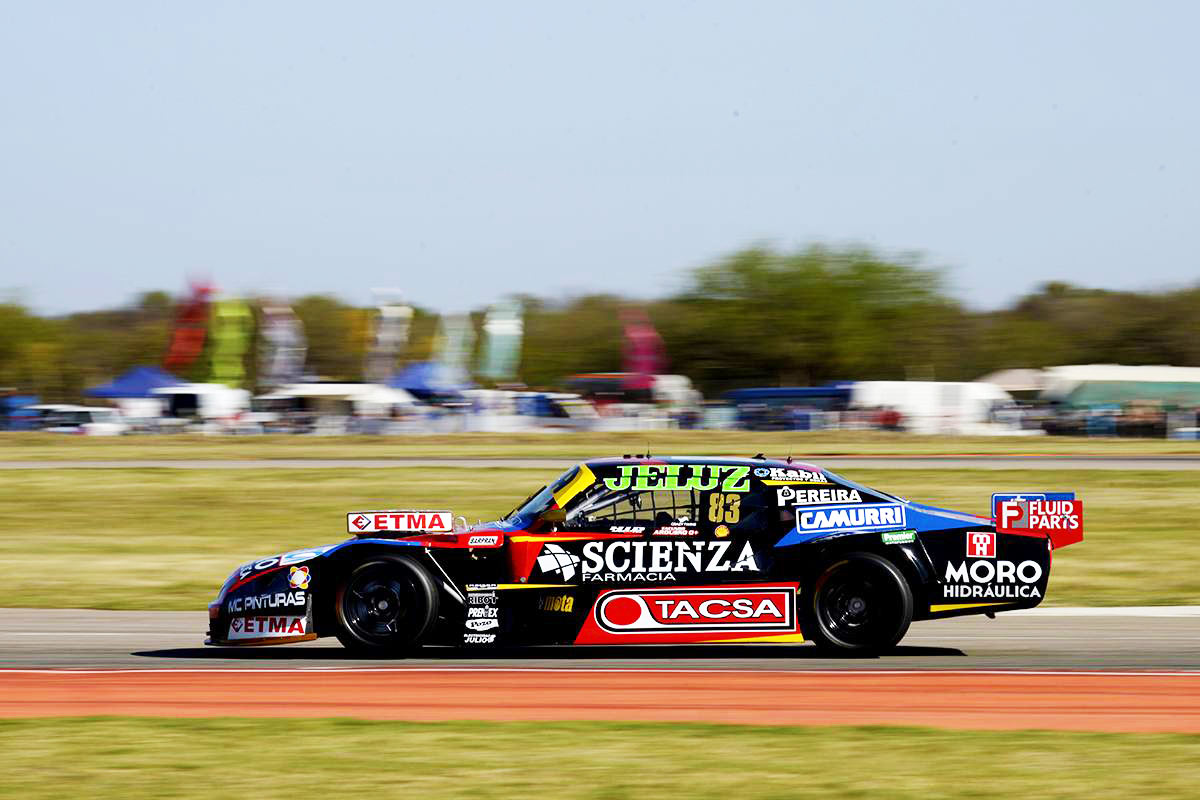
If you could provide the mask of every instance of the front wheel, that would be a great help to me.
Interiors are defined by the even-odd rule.
[[[427,570],[418,563],[407,558],[383,558],[368,560],[352,569],[338,588],[335,605],[338,639],[346,648],[365,655],[388,656],[402,656],[416,647],[436,620],[438,604],[437,589]]]
[[[827,567],[814,582],[812,591],[804,604],[804,635],[823,650],[846,654],[873,654],[891,649],[903,638],[911,622],[914,602],[912,592],[906,579],[896,566],[885,558],[869,553],[854,553],[846,556]]]

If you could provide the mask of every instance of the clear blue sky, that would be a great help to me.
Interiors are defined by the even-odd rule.
[[[514,289],[550,296],[603,289],[653,297],[678,287],[683,271],[756,241],[790,248],[814,241],[865,243],[889,253],[920,250],[930,264],[948,267],[955,294],[975,307],[996,307],[1049,278],[1107,287],[1168,287],[1200,278],[1195,232],[1200,204],[1199,6],[1186,3],[562,3],[244,3],[10,2],[0,4],[0,291],[13,290],[43,313],[118,305],[148,287],[181,291],[187,274],[208,274],[225,289],[289,294],[328,291],[365,304],[371,287],[402,287],[414,302],[445,311],[464,311]]]

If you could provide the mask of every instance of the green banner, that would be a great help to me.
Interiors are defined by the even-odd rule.
[[[245,302],[235,299],[214,302],[211,332],[211,381],[240,389],[245,380],[244,356],[249,345],[252,322],[251,310]]]

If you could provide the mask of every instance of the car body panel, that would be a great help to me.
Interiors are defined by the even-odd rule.
[[[625,458],[591,460],[567,471],[500,520],[450,532],[412,534],[388,538],[373,534],[246,562],[233,572],[210,607],[209,643],[224,645],[287,643],[335,634],[334,606],[338,587],[350,566],[373,557],[407,557],[424,565],[438,586],[440,612],[425,643],[458,646],[802,641],[803,605],[817,571],[848,552],[876,553],[894,562],[909,583],[915,600],[915,620],[1034,607],[1046,596],[1051,560],[1052,539],[1042,531],[998,531],[992,518],[921,504],[861,485],[811,464],[762,458]]]

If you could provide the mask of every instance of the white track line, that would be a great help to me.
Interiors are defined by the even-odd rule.
[[[1050,606],[1003,613],[1007,616],[1011,615],[1030,616],[1090,617],[1200,617],[1200,606],[1141,606],[1119,607],[1058,607]]]

